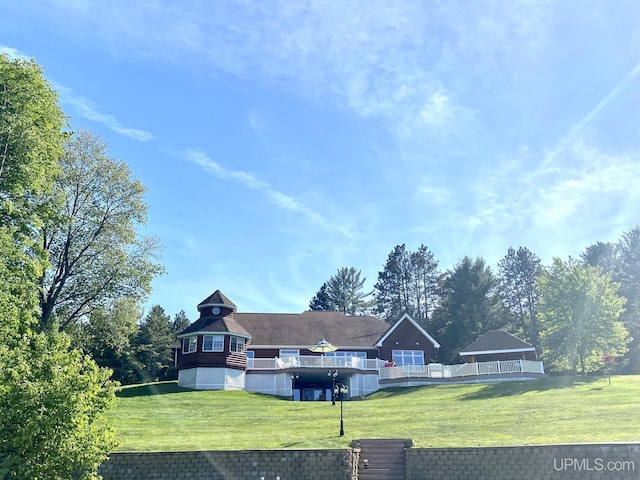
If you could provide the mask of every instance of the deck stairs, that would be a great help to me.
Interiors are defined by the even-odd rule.
[[[360,449],[358,468],[358,480],[406,480],[405,449],[412,446],[412,442],[410,439],[361,439],[353,442],[353,447]]]

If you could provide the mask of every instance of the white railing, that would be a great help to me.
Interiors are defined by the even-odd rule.
[[[495,375],[521,373],[544,374],[543,364],[541,361],[519,360],[509,360],[507,361],[501,361],[468,363],[456,365],[431,364],[423,365],[411,365],[380,368],[379,379],[420,378],[451,378],[472,376]]]
[[[384,365],[383,361],[375,359],[365,359],[358,357],[336,357],[314,356],[288,356],[280,358],[254,358],[248,360],[248,370],[275,370],[305,368],[345,368],[361,370],[378,370]]]

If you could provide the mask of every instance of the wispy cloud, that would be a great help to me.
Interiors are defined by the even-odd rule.
[[[208,12],[201,2],[187,0],[177,5],[149,0],[144,2],[114,1],[107,4],[93,0],[78,2],[51,0],[57,11],[64,12],[66,21],[94,36],[106,38],[109,48],[119,47],[123,55],[154,56],[164,61],[189,62],[266,84],[271,88],[289,90],[349,109],[358,116],[382,120],[391,131],[404,135],[417,135],[455,125],[466,128],[467,123],[456,120],[469,109],[461,100],[482,83],[476,80],[488,76],[499,79],[508,60],[535,58],[551,8],[547,3],[511,0],[504,2],[475,2],[468,4],[405,1],[301,2],[279,1],[266,3],[247,0],[216,2]],[[467,82],[457,74],[462,63],[469,73]]]
[[[330,222],[319,213],[292,197],[276,189],[268,183],[256,177],[254,174],[239,170],[229,170],[200,151],[188,150],[186,153],[186,158],[204,169],[219,178],[236,182],[252,190],[260,192],[268,198],[271,202],[284,209],[302,214],[306,218],[312,223],[323,228],[339,232],[346,237],[350,237],[351,233],[348,227],[334,224]]]
[[[114,115],[102,112],[99,109],[92,101],[87,98],[77,94],[70,88],[59,85],[54,85],[59,94],[61,102],[69,105],[76,109],[81,116],[87,119],[100,124],[117,133],[139,142],[148,142],[154,138],[150,132],[124,125]]]
[[[6,55],[11,59],[18,59],[29,60],[29,57],[24,53],[17,49],[10,47],[2,45],[0,45],[0,54]]]

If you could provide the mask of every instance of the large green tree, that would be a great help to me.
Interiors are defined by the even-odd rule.
[[[522,334],[525,340],[532,343],[540,353],[540,339],[538,319],[538,305],[539,295],[537,285],[537,281],[542,269],[541,262],[539,258],[524,246],[517,249],[509,248],[507,254],[499,263],[500,285],[499,290],[505,304],[515,319],[515,330]]]
[[[65,136],[63,128],[66,124],[66,119],[57,102],[57,96],[51,85],[44,78],[41,68],[35,62],[18,59],[11,59],[5,55],[0,55],[0,224],[4,226],[18,226],[26,235],[33,225],[39,223],[42,212],[38,196],[50,188],[53,179],[52,174],[58,171],[58,160],[62,153],[62,146]]]
[[[577,370],[584,374],[602,367],[603,357],[607,355],[620,355],[626,352],[626,346],[629,340],[627,331],[620,319],[625,299],[617,294],[619,285],[612,281],[611,274],[606,274],[598,267],[583,264],[571,258],[567,262],[555,257],[551,267],[544,270],[539,279],[540,302],[541,333],[544,359],[546,364],[556,371]]]
[[[471,259],[470,257],[465,257],[453,267],[447,274],[443,282],[443,295],[441,303],[434,313],[432,329],[442,346],[439,353],[439,360],[446,363],[455,363],[459,352],[470,343],[489,330],[501,328],[506,324],[508,317],[497,290],[498,280],[482,258]]]
[[[98,138],[85,130],[74,134],[65,145],[65,152],[60,161],[61,171],[56,177],[51,203],[57,209],[41,229],[42,247],[48,252],[50,265],[41,279],[40,310],[40,327],[42,331],[54,328],[64,329],[72,323],[88,316],[94,309],[106,306],[121,297],[144,298],[150,291],[152,279],[162,272],[162,267],[154,260],[160,248],[155,240],[138,234],[138,227],[146,222],[147,207],[144,200],[145,188],[131,173],[127,165],[107,156],[107,146]]]
[[[55,333],[23,335],[21,348],[0,349],[0,474],[9,479],[97,479],[97,469],[115,446],[114,432],[106,422],[105,412],[115,403],[115,384],[108,380],[111,371],[98,367],[89,357],[83,357],[79,350],[71,348],[68,335]]]
[[[351,267],[341,267],[328,281],[324,283],[309,304],[311,310],[338,311],[348,315],[366,314],[370,311],[371,303],[368,297],[372,294],[364,292],[364,285],[367,279],[361,276],[361,271]]]
[[[393,323],[404,313],[409,313],[415,320],[424,325],[428,324],[432,313],[438,303],[440,297],[439,283],[442,275],[438,270],[438,263],[433,254],[426,246],[422,245],[414,252],[410,252],[403,243],[397,246],[390,252],[383,270],[379,273],[374,292],[375,302],[375,307],[374,311],[386,321]]]
[[[22,479],[95,479],[98,466],[106,457],[113,446],[113,434],[104,421],[104,413],[115,399],[114,386],[108,379],[110,373],[72,347],[68,336],[53,332],[37,333],[38,303],[38,280],[42,277],[46,264],[46,252],[39,248],[37,231],[49,220],[49,212],[53,210],[50,193],[58,168],[57,161],[63,150],[64,119],[51,86],[44,80],[41,70],[34,63],[0,57],[0,477]]]

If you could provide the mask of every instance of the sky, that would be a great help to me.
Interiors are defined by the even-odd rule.
[[[160,240],[166,274],[156,279],[148,305],[160,304],[171,316],[183,309],[191,320],[197,319],[197,304],[219,288],[243,312],[303,312],[322,284],[343,267],[356,267],[367,279],[366,290],[372,290],[391,250],[402,243],[412,252],[424,243],[434,254],[442,271],[452,269],[464,256],[481,257],[495,270],[509,248],[527,247],[548,265],[554,257],[578,257],[585,247],[598,241],[615,241],[640,222],[640,3],[635,0],[479,0],[219,1],[186,0],[25,0],[0,2],[0,51],[14,57],[34,58],[55,90],[73,129],[86,129],[98,134],[109,146],[109,155],[127,163],[135,176],[147,187],[148,223],[139,231]]]

